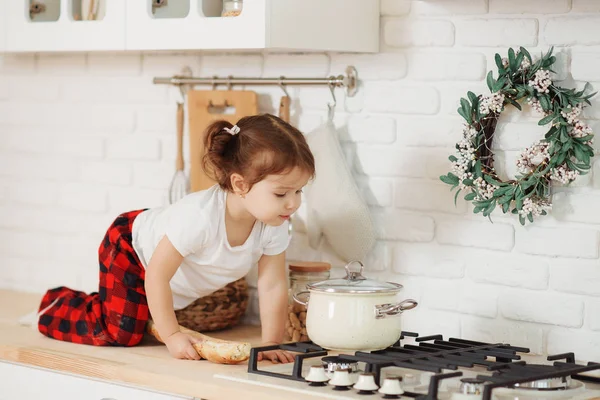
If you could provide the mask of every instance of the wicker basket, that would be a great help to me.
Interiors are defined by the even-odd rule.
[[[203,297],[198,299],[184,309],[175,311],[176,316],[179,324],[187,328],[200,332],[208,332],[230,328],[236,325],[244,314],[248,304],[248,286],[245,277],[231,283],[208,296]]]

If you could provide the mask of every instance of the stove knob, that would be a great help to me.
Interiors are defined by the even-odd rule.
[[[307,381],[312,385],[324,385],[329,379],[325,372],[323,365],[314,365],[311,366],[308,374],[305,379]]]
[[[333,377],[329,382],[329,384],[338,387],[348,387],[352,385],[352,381],[351,381],[348,369],[339,369],[341,370],[336,370],[333,375]]]
[[[358,378],[357,383],[352,387],[355,389],[366,392],[376,391],[379,387],[375,382],[374,373],[361,373]]]
[[[404,392],[400,384],[401,378],[397,376],[390,376],[385,378],[382,386],[378,392],[385,395],[391,395],[389,396],[400,395],[404,393]]]

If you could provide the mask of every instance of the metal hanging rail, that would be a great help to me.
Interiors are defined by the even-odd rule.
[[[358,76],[356,68],[352,66],[348,66],[345,71],[346,75],[331,76],[326,78],[289,78],[282,76],[278,78],[261,78],[235,77],[231,76],[227,77],[220,77],[200,78],[182,75],[170,77],[156,77],[152,80],[154,84],[167,84],[179,86],[212,85],[214,89],[219,85],[226,85],[229,89],[233,85],[278,85],[284,88],[289,85],[327,85],[332,89],[336,87],[344,87],[348,97],[352,97],[356,94],[358,86]]]

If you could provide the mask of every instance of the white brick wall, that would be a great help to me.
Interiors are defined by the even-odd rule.
[[[585,354],[585,358],[591,360],[600,359],[600,335],[596,332],[592,332],[580,330],[568,329],[556,329],[549,332],[547,340],[548,342],[547,349],[548,353],[557,354],[568,352],[573,352],[576,354]]]
[[[438,211],[459,214],[463,214],[466,210],[466,203],[462,198],[457,200],[456,206],[454,203],[454,193],[450,191],[448,186],[442,182],[430,181],[412,180],[404,179],[396,182],[395,187],[395,206],[399,208],[427,211]]]
[[[97,284],[97,248],[106,228],[120,211],[165,204],[175,158],[175,101],[180,98],[176,89],[151,84],[153,76],[171,76],[188,65],[196,75],[281,76],[324,76],[342,74],[347,65],[356,65],[362,83],[356,97],[346,99],[339,90],[336,118],[346,155],[373,214],[379,241],[365,262],[371,276],[403,283],[405,294],[420,301],[418,309],[403,316],[403,329],[530,347],[536,353],[575,351],[578,358],[600,361],[600,235],[600,159],[589,174],[571,187],[557,189],[554,213],[523,229],[513,217],[494,213],[493,223],[477,214],[460,197],[456,207],[448,187],[440,183],[437,176],[448,172],[448,157],[460,135],[462,121],[455,111],[466,92],[487,93],[485,77],[497,51],[504,55],[508,46],[526,46],[534,56],[556,45],[558,81],[581,89],[585,81],[600,82],[600,1],[593,0],[381,0],[381,53],[373,54],[200,53],[118,53],[0,55],[0,286],[38,292],[61,284],[92,292]],[[499,122],[495,145],[499,172],[515,173],[514,159],[522,149],[544,134],[545,128],[537,126],[537,119],[526,106],[523,112],[507,111]],[[290,87],[294,120],[302,130],[311,130],[323,121],[329,94],[326,87]],[[341,263],[335,256],[308,248],[306,236],[298,230],[289,252],[296,258],[332,260],[339,276]],[[282,91],[275,87],[252,87],[260,93],[260,111],[275,112]],[[584,113],[596,131],[600,130],[600,95]],[[257,321],[258,305],[254,288],[248,321]]]
[[[382,113],[413,114],[436,114],[439,110],[439,93],[435,88],[425,86],[407,85],[400,81],[395,82],[376,82],[365,84],[365,107],[368,111]]]
[[[413,54],[410,60],[409,70],[411,79],[426,81],[437,80],[443,81],[481,80],[484,76],[486,61],[483,54],[473,53],[461,53],[447,52],[445,53],[417,53]]]
[[[538,42],[538,20],[529,18],[522,18],[508,19],[504,18],[492,19],[462,19],[456,22],[456,43],[469,47],[490,46],[495,47],[522,46],[529,47],[536,46]]]
[[[490,0],[490,13],[503,14],[529,14],[533,13],[554,14],[566,13],[570,11],[571,4],[571,0],[530,0],[526,1],[516,0]]]
[[[507,290],[499,297],[499,305],[502,315],[506,318],[518,321],[534,322],[544,324],[558,325],[577,328],[582,326],[583,321],[584,307],[583,301],[579,298],[560,294],[550,293],[537,293],[534,297],[528,292],[520,290]]]
[[[483,286],[475,287],[470,286],[466,281],[458,283],[454,280],[430,280],[423,289],[422,306],[436,310],[457,311],[461,313],[491,318],[495,318],[497,315],[498,294],[496,288]]]
[[[596,299],[589,299],[586,303],[585,308],[586,306],[586,320],[588,328],[596,331],[600,330],[600,300]]]
[[[522,256],[514,253],[509,253],[495,254],[492,256],[486,252],[479,252],[469,257],[467,269],[467,276],[472,280],[478,283],[488,283],[512,287],[518,287],[530,289],[547,289],[549,280],[549,268],[547,260],[542,258]]]
[[[468,316],[461,317],[461,333],[463,337],[478,341],[493,343],[519,343],[521,346],[529,348],[533,354],[544,354],[546,350],[544,344],[544,330],[541,326],[521,321],[516,322],[514,321],[498,319],[494,320],[487,318]]]
[[[360,72],[360,78],[367,80],[397,80],[405,77],[407,73],[407,58],[405,54],[399,53],[379,53],[375,54],[331,54],[331,65],[330,70],[331,74],[338,74],[345,70],[348,65],[354,65]]]
[[[597,20],[593,17],[556,17],[548,20],[541,33],[544,39],[547,43],[551,43],[555,45],[596,45],[600,43],[600,39],[595,35],[589,35],[585,32],[593,32],[596,28]]]
[[[598,68],[600,65],[600,57],[597,53],[585,52],[575,52],[573,55],[573,59],[571,65],[571,72],[574,79],[583,80],[596,80],[600,78],[600,73]]]
[[[587,295],[600,296],[600,269],[597,262],[587,263],[568,262],[561,260],[559,263],[557,260],[551,269],[551,286],[554,290],[563,292]]]
[[[525,229],[516,230],[516,250],[523,253],[541,255],[581,258],[598,258],[599,236],[600,233],[596,230],[590,229],[574,229],[561,227],[545,228],[532,226]]]
[[[408,19],[398,19],[382,20],[384,45],[391,47],[400,47],[402,48],[415,46],[416,47],[444,47],[453,45],[455,29],[452,22],[443,20],[412,20]]]
[[[572,13],[576,13],[600,12],[600,4],[595,0],[572,0]]]
[[[466,221],[455,218],[442,218],[438,223],[436,229],[436,236],[439,243],[470,247],[476,247],[497,250],[510,251],[514,245],[514,229],[512,225],[495,222],[493,225],[484,219],[473,221]]]
[[[393,255],[393,271],[399,274],[443,278],[447,279],[456,278],[463,278],[465,274],[465,263],[464,259],[467,254],[467,252],[460,248],[447,246],[436,246],[428,243],[422,244],[400,242],[394,246]]]
[[[488,9],[488,5],[486,0],[457,0],[450,2],[443,0],[434,0],[430,1],[421,1],[413,2],[413,9],[415,14],[422,15],[465,15],[486,13]]]

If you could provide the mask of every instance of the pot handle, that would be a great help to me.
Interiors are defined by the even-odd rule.
[[[299,291],[301,292],[293,293],[292,295],[293,299],[298,303],[306,307],[308,306],[308,299],[307,301],[303,301],[298,298],[297,295],[303,294],[310,293],[309,291]]]
[[[362,274],[364,267],[363,263],[357,260],[353,260],[346,264],[344,267],[346,271],[346,275],[345,279],[352,281],[362,280],[366,280],[366,279]],[[352,271],[348,268],[353,264],[356,263],[360,265],[360,269],[358,272]]]
[[[415,300],[411,299],[407,299],[399,303],[393,304],[383,304],[375,306],[375,315],[376,319],[380,319],[400,314],[405,311],[415,308],[418,304]]]

